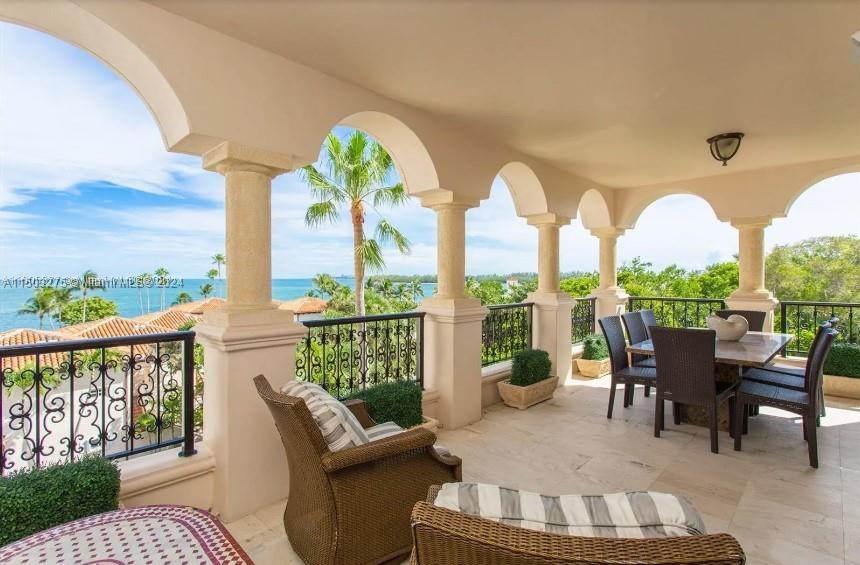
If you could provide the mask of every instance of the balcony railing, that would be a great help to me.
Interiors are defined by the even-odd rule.
[[[592,297],[575,298],[576,303],[571,314],[571,342],[575,344],[581,342],[589,335],[595,333],[595,308],[596,298]]]
[[[309,329],[307,335],[297,344],[296,359],[296,377],[322,386],[330,393],[341,398],[379,383],[405,380],[417,382],[423,387],[424,312],[408,312],[404,313],[305,321],[301,322]]]
[[[174,446],[181,446],[180,456],[194,454],[196,414],[195,390],[202,393],[202,382],[195,382],[194,332],[167,333],[100,339],[73,340],[0,347],[0,383],[0,473],[4,474],[29,467],[76,459],[87,454],[97,454],[112,459],[123,458]]]
[[[805,357],[819,325],[824,322],[834,317],[840,319],[837,328],[840,332],[836,339],[853,343],[857,343],[860,332],[860,303],[815,302],[797,301],[781,301],[775,325],[783,333],[793,334],[794,338],[783,352],[784,355]]]
[[[531,348],[532,344],[532,319],[533,303],[518,303],[487,306],[489,313],[482,323],[482,367],[512,359],[515,353]]]
[[[705,327],[707,317],[717,310],[725,309],[725,301],[721,299],[698,298],[646,297],[635,297],[631,296],[628,301],[628,311],[634,311],[650,309],[654,312],[657,323],[662,326],[675,327]]]

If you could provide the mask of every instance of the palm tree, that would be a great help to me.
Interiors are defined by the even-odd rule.
[[[183,291],[178,293],[176,298],[172,304],[173,306],[181,304],[185,304],[193,301],[193,297],[188,293]]]
[[[212,283],[207,283],[200,286],[200,292],[204,299],[208,299],[209,296],[213,293],[214,289]]]
[[[140,305],[141,313],[144,314],[143,301],[143,290],[145,287],[146,293],[146,312],[150,312],[150,295],[149,291],[152,278],[152,274],[145,272],[140,274],[135,278],[138,286],[138,296]]]
[[[366,208],[370,207],[377,211],[380,206],[401,206],[409,199],[401,182],[389,184],[395,172],[392,158],[382,146],[359,131],[354,131],[344,144],[333,132],[328,135],[324,147],[324,161],[327,167],[327,175],[311,164],[303,168],[303,176],[316,202],[309,207],[305,216],[306,226],[315,227],[327,222],[334,222],[338,219],[340,206],[348,205],[353,229],[353,253],[356,312],[361,315],[365,314],[364,295],[364,278],[366,269],[381,270],[385,265],[380,244],[393,243],[400,253],[408,253],[410,246],[408,239],[384,218],[380,218],[375,228],[374,238],[366,238],[364,229]]]
[[[74,290],[80,291],[83,299],[82,318],[82,322],[87,322],[87,306],[88,292],[91,290],[104,290],[104,284],[98,279],[98,275],[93,270],[86,270],[81,276],[75,289]]]
[[[22,308],[17,311],[18,315],[36,315],[39,320],[39,330],[43,329],[43,321],[45,316],[52,314],[55,306],[54,301],[54,289],[50,287],[35,289],[32,297],[25,302]]]
[[[212,256],[212,264],[216,265],[217,271],[217,275],[220,283],[221,279],[221,267],[226,264],[226,258],[224,254],[220,253],[216,253],[216,254]],[[223,282],[220,285],[220,292],[223,297]]]
[[[158,267],[154,272],[160,291],[160,310],[165,310],[165,293],[166,287],[168,283],[169,271],[163,267]]]
[[[63,287],[64,288],[53,288],[53,310],[51,313],[52,318],[62,323],[63,323],[62,315],[63,309],[72,299],[72,289]],[[52,328],[53,326],[53,319],[52,321]]]

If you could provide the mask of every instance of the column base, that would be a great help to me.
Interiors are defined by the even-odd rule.
[[[766,315],[763,328],[765,332],[773,332],[774,326],[774,311],[780,302],[768,291],[735,291],[731,296],[725,299],[726,304],[728,309],[766,311]]]
[[[418,309],[426,313],[424,325],[424,380],[426,389],[439,393],[438,416],[442,426],[451,429],[461,427],[480,420],[482,416],[481,394],[482,390],[481,363],[481,323],[489,311],[475,298],[452,298],[432,297],[422,302]]]
[[[532,327],[533,331],[533,347],[547,351],[552,362],[551,375],[560,377],[563,381],[570,371],[571,355],[571,313],[574,302],[568,294],[563,292],[548,292],[539,291],[528,294],[527,300],[534,303]]]
[[[202,322],[195,327],[199,342],[203,344],[205,360],[204,437],[216,460],[213,508],[225,521],[232,521],[288,496],[289,477],[286,457],[272,418],[256,391],[252,381],[257,374],[264,374],[276,389],[295,376],[295,344],[306,335],[306,328],[295,321],[292,311],[275,309],[235,310],[224,308],[206,314]]]
[[[622,314],[626,308],[629,296],[623,288],[619,287],[611,287],[607,288],[598,288],[593,290],[589,296],[590,297],[596,298],[595,309],[595,320],[599,319],[606,316],[610,316]]]

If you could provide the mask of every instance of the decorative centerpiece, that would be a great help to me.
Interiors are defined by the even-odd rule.
[[[511,378],[497,383],[500,396],[506,405],[517,408],[521,410],[538,403],[552,398],[558,382],[558,376],[550,376],[551,362],[547,352],[539,349],[532,349],[516,353],[513,358]]]
[[[581,357],[576,359],[578,371],[582,376],[594,378],[599,377],[609,372],[611,367],[610,364],[608,348],[603,336],[598,334],[593,334],[585,337],[583,341],[583,349]]]
[[[731,314],[727,319],[717,316],[709,316],[706,321],[708,327],[716,332],[717,339],[724,341],[738,341],[748,332],[749,328],[748,320],[742,316],[735,314]]]

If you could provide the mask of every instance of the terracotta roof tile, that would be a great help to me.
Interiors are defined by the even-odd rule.
[[[226,300],[218,297],[211,297],[206,299],[186,303],[173,306],[171,309],[195,315],[201,315],[206,312],[217,308],[227,303]]]
[[[321,313],[325,310],[327,303],[325,300],[315,297],[304,296],[296,299],[281,302],[279,308],[293,311],[296,314],[312,314]]]
[[[150,324],[164,328],[168,328],[173,331],[177,331],[182,327],[191,322],[195,322],[198,320],[193,315],[173,307],[165,311],[154,312],[133,318],[131,319],[140,324]]]

